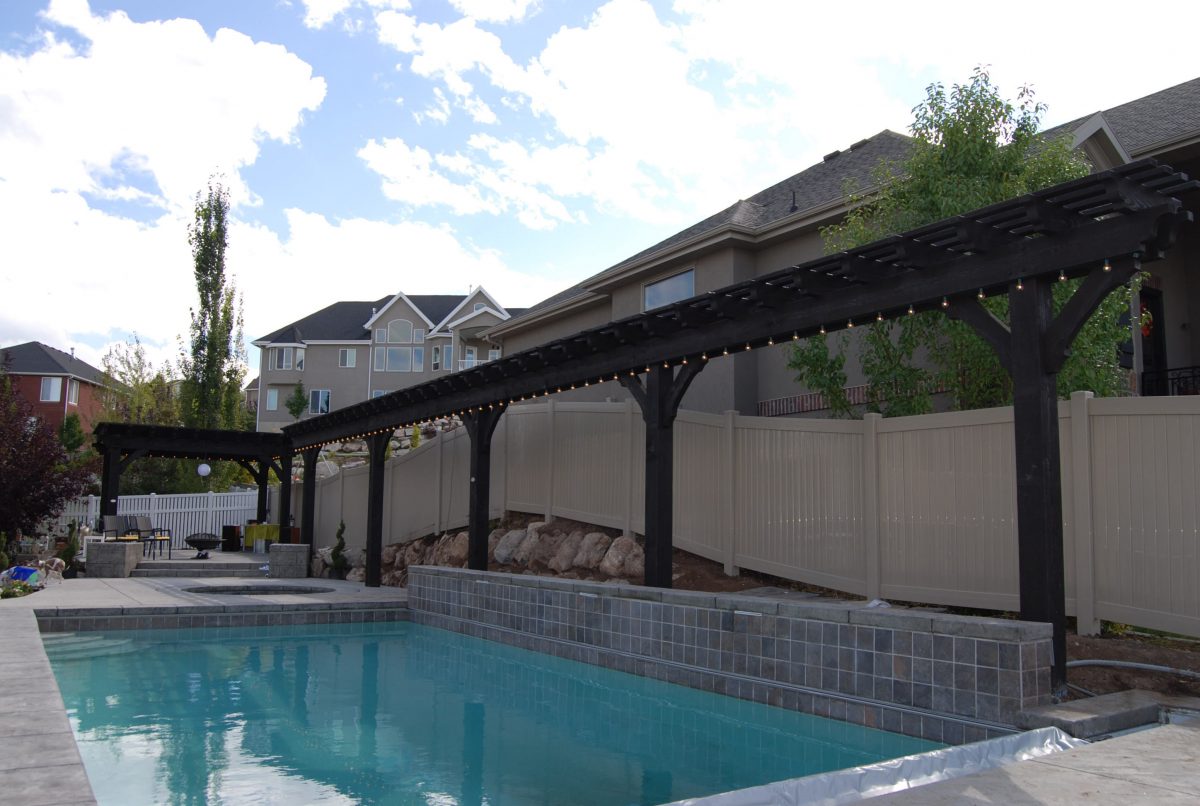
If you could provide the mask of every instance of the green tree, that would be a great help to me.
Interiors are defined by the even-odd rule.
[[[1028,87],[1020,90],[1016,106],[1001,95],[985,69],[977,67],[968,83],[953,86],[949,92],[940,83],[929,86],[925,101],[914,110],[912,151],[903,164],[880,164],[873,177],[880,190],[869,197],[848,192],[851,210],[842,222],[821,230],[827,252],[836,252],[1087,174],[1091,168],[1082,154],[1071,149],[1069,138],[1047,139],[1038,132],[1044,108]],[[940,311],[869,324],[859,343],[858,356],[868,387],[868,408],[890,417],[932,411],[932,394],[939,386],[949,391],[955,408],[967,409],[1008,404],[1011,400],[1011,382],[992,350],[966,324],[948,319]],[[1059,391],[1064,397],[1078,389],[1089,389],[1101,395],[1117,393],[1122,386],[1117,349],[1129,334],[1117,321],[1129,303],[1129,289],[1120,289],[1109,296],[1077,337],[1069,360],[1060,374]],[[846,379],[842,363],[838,365],[825,337],[815,337],[795,346],[789,362],[800,382],[825,395],[835,416],[852,416],[843,389]],[[1060,283],[1055,291],[1056,309],[1077,289],[1079,281]],[[1002,320],[1007,320],[1007,297],[999,296],[983,303]]]
[[[72,413],[65,417],[59,429],[58,435],[60,443],[70,456],[76,453],[83,447],[87,440],[78,414]]]
[[[246,366],[242,332],[241,306],[234,283],[226,278],[225,261],[228,239],[227,221],[229,206],[228,191],[218,182],[210,180],[206,193],[197,195],[193,221],[189,228],[188,238],[192,251],[199,304],[191,311],[190,350],[181,356],[180,367],[183,378],[180,397],[181,418],[184,425],[189,427],[234,429],[244,425],[241,388]]]
[[[294,419],[298,420],[308,407],[309,403],[307,393],[302,381],[299,381],[291,394],[285,401],[285,407]]]

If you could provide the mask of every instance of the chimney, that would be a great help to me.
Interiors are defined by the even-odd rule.
[[[76,358],[75,357],[75,348],[72,346],[70,349],[70,354],[72,359]]]

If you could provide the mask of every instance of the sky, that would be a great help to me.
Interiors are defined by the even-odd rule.
[[[850,5],[789,0],[173,0],[1,0],[0,5],[0,346],[35,340],[76,354],[97,367],[109,346],[137,337],[157,364],[177,359],[196,297],[187,229],[197,197],[213,176],[229,190],[232,208],[226,269],[243,299],[246,341],[251,341],[338,300],[371,300],[395,294],[459,294],[481,284],[505,307],[527,307],[884,128],[905,132],[930,83],[964,83],[979,64],[1012,99],[1027,84],[1048,107],[1043,124],[1054,125],[1149,94],[1200,75],[1194,50],[1131,37],[1121,26],[1200,28],[1200,3],[1156,3],[1153,18],[1139,22],[1128,4],[1090,3],[1086,15],[1069,3],[858,2]],[[251,378],[259,353],[250,347]]]

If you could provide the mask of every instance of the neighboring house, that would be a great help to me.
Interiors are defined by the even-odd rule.
[[[45,421],[57,431],[69,414],[78,414],[84,433],[90,433],[101,412],[101,394],[104,384],[104,372],[75,357],[73,351],[69,354],[37,342],[28,342],[0,349],[0,364],[5,366],[17,392],[31,404],[35,415]]]
[[[846,185],[865,193],[872,189],[872,171],[881,160],[900,161],[907,156],[911,140],[887,130],[826,156],[823,161],[708,218],[542,302],[483,333],[508,354],[719,287],[760,276],[818,257],[824,252],[819,229],[841,220],[847,210]],[[1200,174],[1200,78],[1056,128],[1049,133],[1070,134],[1099,170],[1151,156],[1193,176]],[[1192,311],[1200,312],[1200,281],[1188,275],[1200,268],[1200,227],[1189,227],[1168,259],[1147,265],[1151,275],[1141,300],[1155,322],[1146,335],[1136,334],[1131,362],[1149,393],[1200,389],[1179,378],[1200,379],[1200,327],[1190,325]],[[687,409],[712,412],[736,410],[743,414],[778,415],[820,412],[824,401],[799,386],[787,364],[790,345],[779,345],[711,362],[691,386],[682,404]],[[627,393],[614,382],[564,394],[565,399],[624,399]],[[847,361],[851,398],[863,398],[863,379],[855,361]],[[1193,192],[1183,197],[1188,208],[1200,212],[1200,193]]]
[[[298,383],[302,383],[309,401],[302,418],[331,411],[500,357],[500,347],[481,337],[482,332],[504,322],[520,311],[504,309],[482,286],[465,295],[396,295],[373,301],[340,301],[252,342],[260,349],[260,374],[252,394],[258,402],[258,431],[276,431],[294,421],[285,404]]]
[[[244,390],[244,404],[247,410],[253,412],[257,411],[258,403],[258,394],[259,378],[255,376],[247,385]]]

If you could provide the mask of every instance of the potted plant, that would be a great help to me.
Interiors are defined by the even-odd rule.
[[[345,526],[344,521],[340,521],[336,536],[336,543],[331,553],[330,576],[331,579],[345,579],[351,565],[345,555],[345,545],[344,534]]]

